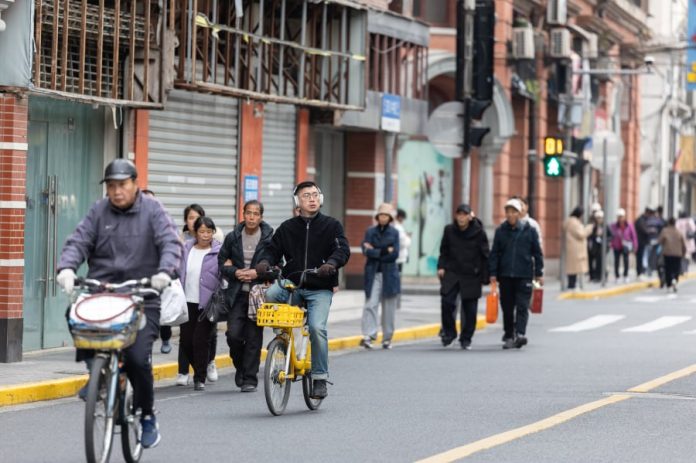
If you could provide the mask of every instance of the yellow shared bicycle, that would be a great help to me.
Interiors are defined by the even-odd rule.
[[[257,326],[272,327],[276,336],[268,345],[264,371],[264,389],[266,402],[271,413],[276,416],[281,415],[286,408],[292,382],[302,380],[303,395],[307,407],[311,410],[318,409],[323,399],[312,399],[312,392],[313,382],[311,376],[311,348],[307,323],[307,311],[300,307],[292,305],[293,295],[297,288],[293,283],[279,279],[276,284],[282,285],[289,293],[288,303],[264,303],[257,313]],[[302,273],[312,273],[317,271],[313,268]]]

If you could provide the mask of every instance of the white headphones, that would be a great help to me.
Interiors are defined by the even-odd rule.
[[[294,207],[297,208],[300,206],[300,203],[298,195],[298,191],[302,186],[302,189],[312,187],[316,187],[318,191],[319,195],[319,202],[320,206],[323,206],[324,196],[319,187],[315,183],[310,181],[308,181],[299,183],[293,190],[293,195]]]

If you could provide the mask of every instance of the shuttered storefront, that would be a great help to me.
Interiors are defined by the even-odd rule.
[[[180,229],[183,224],[183,210],[189,204],[197,202],[225,233],[229,232],[236,222],[236,206],[238,146],[238,99],[173,90],[168,99],[164,111],[150,111],[148,185],[172,216]]]
[[[296,107],[291,105],[267,104],[264,111],[262,175],[261,180],[261,199],[265,207],[264,220],[275,228],[285,220],[291,217],[293,209],[292,194],[295,178],[296,138]]]

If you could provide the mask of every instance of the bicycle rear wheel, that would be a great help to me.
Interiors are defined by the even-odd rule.
[[[114,422],[113,414],[108,409],[108,390],[112,373],[109,366],[109,359],[101,356],[96,356],[93,362],[87,390],[85,420],[85,450],[88,463],[108,463],[112,446]]]
[[[134,408],[133,388],[130,382],[126,378],[125,385],[125,390],[123,393],[121,421],[121,434],[122,452],[127,463],[138,463],[142,455],[141,432],[140,417]]]
[[[288,345],[282,338],[276,338],[268,345],[264,371],[264,389],[266,402],[271,413],[276,416],[281,415],[284,411],[288,401],[291,385],[291,381],[285,378],[285,368],[288,352]]]
[[[319,408],[321,404],[323,399],[315,399],[311,397],[313,384],[312,381],[311,373],[306,373],[302,378],[302,384],[304,400],[308,408],[313,411]]]

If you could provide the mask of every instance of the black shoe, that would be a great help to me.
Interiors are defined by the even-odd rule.
[[[360,342],[360,346],[364,347],[364,348],[369,350],[373,348],[372,343],[372,339],[368,337],[364,337]]]
[[[443,346],[446,347],[450,345],[456,338],[457,337],[442,336],[441,339]]]
[[[512,338],[506,338],[505,340],[504,338],[504,343],[502,347],[504,349],[511,349],[517,346],[514,339]]]
[[[241,387],[241,392],[247,393],[248,392],[256,392],[258,387],[252,384],[243,384]]]
[[[312,399],[324,399],[328,395],[327,391],[326,380],[314,380],[313,382]]]
[[[194,384],[194,391],[205,391],[205,383],[199,381],[195,381]]]
[[[515,347],[519,349],[521,348],[528,343],[528,341],[526,337],[522,335],[519,335],[515,341]]]
[[[243,384],[243,372],[240,370],[242,369],[237,369],[235,373],[235,384],[236,386],[241,388]]]

